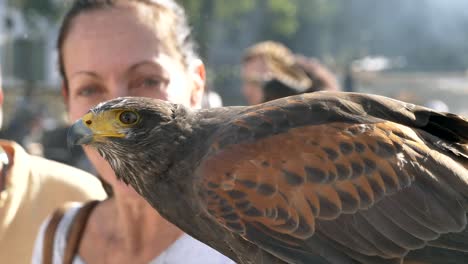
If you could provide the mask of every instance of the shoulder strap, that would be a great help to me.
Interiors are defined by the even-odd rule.
[[[71,204],[67,203],[61,207],[56,209],[53,213],[49,222],[46,228],[44,236],[43,248],[42,261],[43,264],[52,264],[54,248],[54,243],[55,233],[61,220],[63,217],[66,211],[70,208]]]
[[[79,209],[72,222],[70,227],[64,254],[63,264],[71,264],[75,255],[76,255],[81,239],[82,234],[86,225],[89,215],[94,208],[100,201],[95,200],[86,203]],[[66,211],[71,207],[72,203],[67,203],[54,211],[45,231],[43,249],[42,264],[53,264],[54,240],[56,231]]]
[[[66,264],[71,264],[79,248],[83,232],[86,226],[90,214],[95,207],[100,201],[96,200],[85,203],[82,207],[81,207],[74,218],[69,230],[64,256],[63,263]]]

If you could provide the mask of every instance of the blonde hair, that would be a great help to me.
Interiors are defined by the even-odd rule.
[[[294,64],[294,54],[286,46],[281,43],[273,41],[263,41],[265,42],[260,42],[248,48],[245,52],[243,59],[244,62],[257,58],[265,58],[271,60],[280,61],[286,65],[290,65]]]
[[[247,63],[252,60],[256,59],[260,59],[264,62],[270,73],[269,76],[261,76],[261,79],[266,82],[273,79],[276,79],[289,86],[304,90],[308,89],[312,84],[312,80],[308,77],[306,73],[296,62],[294,53],[284,45],[278,42],[272,41],[266,41],[255,44],[247,49],[242,59],[243,63]]]

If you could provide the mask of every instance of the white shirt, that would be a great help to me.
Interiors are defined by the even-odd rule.
[[[149,264],[230,264],[234,264],[234,262],[217,251],[186,234],[185,233],[156,258],[149,262]],[[66,235],[73,219],[81,206],[82,205],[78,203],[65,213],[57,228],[54,240],[53,264],[62,264],[62,261],[66,244]],[[32,260],[32,264],[41,264],[45,229],[50,219],[47,219],[42,225],[36,239]],[[79,255],[76,255],[73,260],[73,264],[86,264]]]

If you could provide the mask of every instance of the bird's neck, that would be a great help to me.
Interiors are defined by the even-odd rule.
[[[165,171],[161,171],[157,178],[152,176],[152,183],[144,184],[147,186],[153,186],[153,190],[146,190],[148,196],[154,196],[149,200],[156,201],[153,205],[161,208],[166,206],[157,204],[159,201],[165,203],[158,197],[165,197],[164,201],[175,201],[180,204],[181,208],[186,208],[185,202],[181,197],[190,197],[195,191],[193,184],[186,184],[192,182],[192,178],[199,161],[204,155],[209,147],[209,138],[213,133],[217,126],[205,120],[203,116],[198,112],[192,112],[188,109],[180,108],[176,114],[177,117],[171,125],[171,130],[176,132],[177,137],[171,138],[171,147],[165,154],[168,158],[169,162],[166,164]]]

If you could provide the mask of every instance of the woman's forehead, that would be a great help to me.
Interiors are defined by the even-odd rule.
[[[113,8],[91,11],[81,14],[75,18],[63,46],[63,54],[66,71],[71,72],[84,69],[75,69],[75,67],[93,69],[91,68],[110,66],[114,67],[119,66],[123,67],[132,65],[140,61],[155,59],[161,56],[161,54],[167,55],[161,42],[156,29],[145,22],[146,18],[142,18],[137,8],[127,7],[129,8]]]

